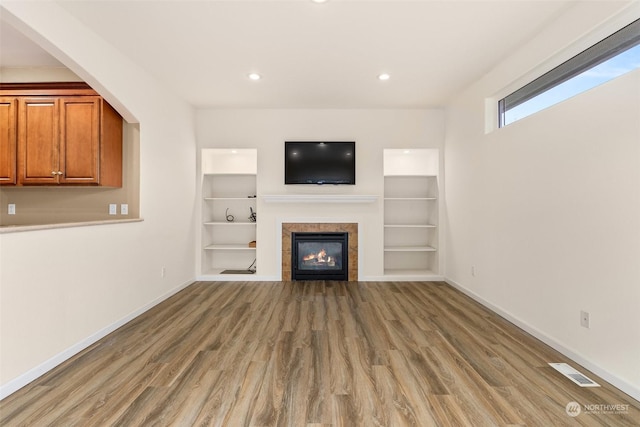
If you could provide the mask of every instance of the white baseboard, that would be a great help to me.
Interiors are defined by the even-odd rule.
[[[445,278],[445,282],[462,292],[479,303],[533,336],[556,350],[583,367],[591,371],[636,400],[640,401],[640,389],[595,364],[583,356],[567,347],[541,331],[533,327],[510,313],[486,300],[472,291],[451,279]]]
[[[246,275],[203,275],[196,277],[196,281],[252,281],[277,282],[282,281],[281,276],[252,275],[248,274]],[[418,275],[411,276],[405,275],[399,275],[395,276],[362,276],[358,278],[358,282],[379,282],[402,281],[444,281],[444,277],[439,275],[428,275],[430,276]]]
[[[236,282],[257,281],[263,281],[268,282],[281,281],[281,278],[275,276],[271,276],[251,274],[243,274],[239,275],[231,274],[226,275],[224,274],[218,274],[216,275],[201,275],[196,277],[196,281],[222,281],[227,282],[232,281]]]
[[[125,324],[192,284],[194,280],[189,280],[157,298],[114,323],[100,330],[72,346],[32,369],[10,381],[0,386],[0,400],[10,395],[77,354],[88,347]]]
[[[359,278],[359,281],[366,282],[403,282],[409,281],[416,282],[437,282],[444,281],[444,277],[440,275],[384,275],[380,276],[367,276]]]

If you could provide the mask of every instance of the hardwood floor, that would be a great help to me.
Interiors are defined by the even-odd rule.
[[[198,282],[124,326],[29,385],[0,402],[0,426],[202,426],[518,426],[640,426],[640,404],[444,283],[408,282],[372,283],[362,282]],[[567,362],[604,386],[597,388],[580,388],[548,366],[546,362]],[[565,406],[574,401],[583,406],[581,415],[570,417]],[[603,405],[620,405],[616,414]]]

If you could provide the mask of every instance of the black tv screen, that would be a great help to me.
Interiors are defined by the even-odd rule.
[[[355,142],[334,142],[285,141],[285,184],[340,184],[355,185]]]

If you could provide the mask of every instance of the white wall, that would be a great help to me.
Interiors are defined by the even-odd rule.
[[[31,68],[27,67],[23,68],[0,68],[0,82],[5,83],[43,82],[74,82],[83,81],[77,75],[66,68],[58,67],[59,68],[43,67]]]
[[[257,242],[258,274],[279,280],[280,262],[278,223],[291,219],[301,220],[310,219],[331,222],[335,219],[361,223],[360,235],[360,279],[365,280],[383,276],[383,211],[382,207],[383,183],[383,148],[442,148],[444,137],[444,118],[442,110],[319,110],[199,110],[197,114],[197,138],[199,148],[258,148],[258,195],[309,194],[335,194],[378,195],[378,202],[369,204],[289,204],[265,203],[259,196],[257,210],[259,219]],[[284,185],[284,144],[285,140],[331,140],[356,141],[356,186],[330,186]]]
[[[485,134],[485,99],[501,91],[506,82],[514,81],[555,53],[550,47],[563,47],[595,28],[602,33],[600,24],[619,9],[621,4],[598,4],[586,2],[575,7],[540,36],[459,96],[447,109],[445,163],[447,231],[446,274],[450,281],[638,399],[640,395],[640,323],[638,316],[640,299],[640,71],[636,71],[499,130]],[[615,22],[629,21],[640,16],[640,11],[635,7],[616,17]],[[580,310],[587,310],[591,316],[591,329],[581,328]]]
[[[7,395],[127,320],[184,286],[195,277],[193,261],[194,256],[195,144],[193,111],[189,106],[166,91],[166,87],[135,65],[52,2],[10,2],[2,2],[2,16],[42,45],[70,69],[102,94],[127,120],[140,123],[140,211],[144,222],[4,234],[0,235],[0,397]],[[160,272],[164,265],[167,275],[162,279]]]

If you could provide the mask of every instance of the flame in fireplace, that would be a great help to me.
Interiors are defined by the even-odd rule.
[[[311,253],[303,256],[303,261],[306,262],[322,263],[326,263],[330,265],[335,265],[335,261],[332,256],[327,256],[327,253],[325,249],[321,249],[318,253]]]

